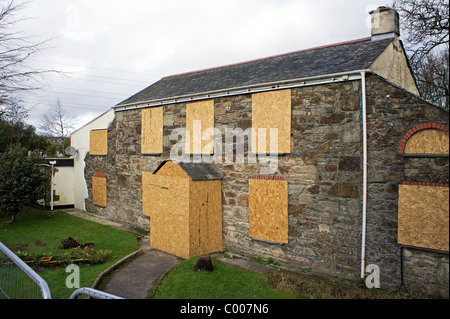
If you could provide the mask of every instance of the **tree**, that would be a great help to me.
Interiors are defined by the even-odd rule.
[[[40,123],[40,129],[48,135],[59,139],[60,151],[63,152],[65,147],[66,142],[74,128],[75,124],[74,118],[70,116],[67,110],[63,107],[58,98],[56,104],[50,106],[48,113],[41,116]]]
[[[51,171],[40,164],[42,163],[38,154],[34,152],[28,154],[28,150],[19,144],[15,144],[9,148],[7,152],[0,154],[0,210],[11,215],[11,222],[14,222],[16,216],[24,206],[33,204],[39,199],[43,199],[48,191],[50,184]]]
[[[401,25],[402,31],[405,35],[406,47],[410,60],[421,94],[424,98],[429,100],[444,107],[449,108],[449,85],[448,81],[449,71],[448,57],[449,47],[449,5],[448,1],[442,0],[394,0],[393,6],[401,16]]]
[[[50,144],[46,137],[40,136],[36,133],[36,129],[31,125],[26,124],[21,121],[12,121],[4,120],[0,115],[0,153],[6,152],[11,145],[16,143],[20,143],[21,145],[29,150],[37,151],[38,153],[49,152],[50,148]]]
[[[27,117],[27,113],[25,109],[21,106],[19,102],[12,98],[8,98],[10,99],[6,103],[6,100],[2,105],[2,101],[0,99],[0,119],[4,121],[15,123],[15,122],[24,121]]]
[[[435,54],[430,54],[426,56],[416,64],[416,73],[417,83],[422,96],[438,105],[444,106],[448,111],[449,107],[449,52],[448,48],[445,50]]]
[[[30,58],[38,52],[47,41],[34,43],[30,37],[18,31],[14,31],[22,19],[16,15],[24,7],[24,3],[17,4],[14,0],[0,0],[0,114],[7,113],[11,108],[15,108],[14,113],[20,112],[27,113],[23,108],[18,108],[20,104],[17,103],[21,94],[30,91],[37,89],[35,80],[40,78],[46,73],[55,71],[48,70],[46,71],[36,69],[28,65]]]

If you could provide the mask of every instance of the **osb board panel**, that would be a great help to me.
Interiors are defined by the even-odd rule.
[[[405,185],[399,185],[398,226],[398,240],[399,244],[414,246],[445,251],[449,250],[449,187]]]
[[[188,103],[186,107],[186,154],[213,154],[214,138],[214,99]]]
[[[274,142],[278,140],[278,150],[272,151],[272,153],[290,153],[291,129],[291,89],[272,91],[252,94],[252,152],[257,153],[271,153],[270,147]],[[275,133],[270,133],[271,128],[277,129],[278,137]],[[266,141],[264,146],[264,136]]]
[[[165,176],[154,175],[149,172],[143,172],[142,178],[143,184],[142,190],[143,202],[143,213],[150,216],[150,243],[153,248],[184,258],[189,258],[189,180],[185,179]]]
[[[104,177],[100,177],[94,176],[92,179],[92,200],[94,205],[96,205],[106,207],[107,199],[107,193],[106,178]]]
[[[427,129],[420,131],[411,136],[406,145],[405,149],[405,153],[414,154],[449,154],[449,135],[445,132],[440,130],[434,129]]]
[[[191,179],[187,173],[175,162],[171,161],[167,161],[156,173],[156,175],[165,176],[177,177]]]
[[[89,151],[90,155],[107,155],[107,132],[106,128],[101,130],[91,130],[90,133],[90,149]]]
[[[162,153],[163,149],[163,107],[155,107],[153,108],[146,108],[141,110],[141,153],[148,154],[158,154]]]
[[[189,244],[188,240],[189,236],[188,218],[187,217],[175,214],[166,214],[162,213],[150,218],[150,246],[155,249],[166,252],[179,257],[186,259],[190,258],[189,251]]]
[[[250,237],[271,241],[283,243],[288,243],[288,181],[280,180],[265,180],[249,179],[249,227]]]
[[[189,190],[190,194],[190,219],[189,223],[190,233],[190,257],[202,254],[206,254],[222,250],[222,229],[221,180],[215,180],[213,181],[198,181],[190,182]]]
[[[153,214],[157,214],[162,210],[170,211],[173,214],[179,214],[187,216],[188,215],[189,201],[189,180],[180,178],[160,175],[155,175],[150,172],[142,171],[142,192],[143,214],[151,217]]]

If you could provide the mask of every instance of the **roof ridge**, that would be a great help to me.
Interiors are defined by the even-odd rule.
[[[207,68],[198,70],[185,72],[164,77],[161,79],[166,79],[185,75],[199,73],[207,71],[220,69],[234,66],[252,63],[271,59],[300,53],[305,52],[337,46],[366,41],[371,40],[371,36],[363,38],[347,41],[331,44],[314,47],[306,49],[298,50],[289,52],[265,57],[246,61],[228,64],[216,67]]]

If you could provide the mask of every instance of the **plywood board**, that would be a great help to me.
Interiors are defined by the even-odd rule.
[[[151,108],[145,108],[141,110],[141,153],[146,154],[161,154],[163,150],[163,107],[155,107]]]
[[[185,178],[190,179],[189,175],[175,162],[173,161],[167,161],[157,172],[156,174],[160,176],[167,176]]]
[[[92,181],[92,201],[94,205],[96,205],[106,207],[107,201],[107,194],[106,177],[93,176]]]
[[[206,254],[222,250],[222,237],[221,182],[220,180],[214,180],[210,181],[200,181],[190,182],[189,190],[190,194],[189,214],[190,216],[189,224],[190,234],[189,238],[190,246],[190,257],[202,254]]]
[[[221,180],[192,181],[177,162],[167,161],[153,173],[146,171],[142,171],[142,207],[144,215],[150,216],[150,235],[152,247],[186,259],[201,254],[211,253],[222,249],[222,217]]]
[[[414,246],[445,251],[449,251],[449,188],[440,186],[399,185],[398,222],[398,240],[399,244]]]
[[[288,243],[288,181],[284,180],[272,180],[250,179],[249,182],[249,231],[251,237],[271,241],[283,243]]]
[[[186,154],[212,154],[214,149],[214,102],[213,98],[208,100],[200,101],[188,103],[186,107]]]
[[[107,155],[107,132],[106,128],[101,130],[91,130],[90,133],[90,147],[89,154],[92,155]]]
[[[187,217],[175,214],[164,214],[163,212],[150,218],[151,225],[150,230],[150,245],[151,247],[185,259],[190,258],[188,236],[189,232],[188,221]]]
[[[189,180],[175,177],[155,175],[150,172],[142,171],[142,187],[143,191],[142,195],[143,199],[143,213],[151,217],[154,214],[158,214],[161,210],[165,210],[169,211],[173,214],[179,214],[188,215],[189,194],[188,192]]]
[[[411,136],[407,143],[405,147],[405,153],[414,154],[449,154],[449,135],[445,132],[440,130],[434,129],[426,129],[418,132]]]
[[[291,89],[286,89],[252,94],[252,153],[270,153],[272,144],[272,153],[290,153],[291,129]],[[279,143],[275,149],[274,147],[276,140]]]
[[[143,213],[150,216],[150,229],[151,247],[170,253],[183,258],[189,258],[189,180],[180,178],[155,175],[149,172],[142,172],[143,190]]]

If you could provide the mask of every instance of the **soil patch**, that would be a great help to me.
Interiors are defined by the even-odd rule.
[[[43,247],[48,245],[46,244],[48,243],[45,243],[38,239],[39,240],[36,240],[34,244],[37,246]]]
[[[62,241],[62,248],[64,249],[75,248],[79,247],[83,249],[86,247],[90,247],[94,245],[94,243],[87,243],[81,244],[75,239],[71,237],[69,237]]]

